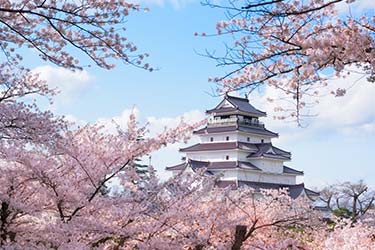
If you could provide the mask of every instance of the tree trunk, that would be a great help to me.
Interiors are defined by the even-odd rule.
[[[352,221],[354,222],[356,220],[357,214],[357,201],[358,197],[356,196],[353,197],[352,213]]]
[[[242,225],[237,225],[236,228],[235,233],[234,242],[232,246],[231,250],[240,250],[245,239],[247,228],[246,226]]]

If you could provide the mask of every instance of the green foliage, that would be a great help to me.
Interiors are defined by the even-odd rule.
[[[340,208],[333,210],[333,214],[337,217],[346,218],[350,218],[352,216],[352,212],[349,209],[345,208]]]

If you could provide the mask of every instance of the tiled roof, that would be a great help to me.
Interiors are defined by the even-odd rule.
[[[182,170],[186,168],[186,162],[176,165],[172,166],[168,166],[167,165],[166,170]]]
[[[241,126],[228,126],[224,127],[205,127],[198,130],[194,131],[194,134],[202,134],[217,133],[228,132],[239,131],[243,132],[248,133],[263,135],[267,136],[276,137],[278,136],[278,134],[261,127]]]
[[[253,163],[240,161],[238,163],[238,167],[244,169],[249,169],[262,171],[261,169],[252,164]]]
[[[226,161],[216,162],[198,161],[189,159],[187,164],[186,162],[174,166],[166,167],[166,170],[174,170],[176,171],[185,169],[188,165],[195,171],[196,169],[203,168],[207,168],[207,170],[214,170],[229,169],[233,169],[237,168],[244,169],[259,171],[261,171],[262,170],[249,162],[237,161]]]
[[[289,193],[290,197],[294,199],[300,196],[304,191],[308,198],[312,199],[320,194],[316,192],[309,189],[305,188],[303,183],[291,185],[285,184],[272,183],[258,182],[235,180],[218,180],[216,185],[221,188],[225,188],[229,186],[233,188],[244,187],[249,187],[254,189],[258,191],[262,189],[274,189],[287,188]],[[252,164],[248,162],[235,161],[215,162],[210,162],[190,160],[189,159],[188,163],[184,162],[175,166],[167,167],[166,170],[181,170],[185,169],[189,165],[195,171],[201,167],[207,168],[207,174],[212,175],[212,170],[228,169],[233,168],[238,168],[255,170],[262,171]],[[303,172],[284,166],[284,174],[286,171],[291,172],[297,174],[303,174]]]
[[[214,142],[212,143],[199,143],[185,148],[181,148],[179,152],[191,152],[208,151],[227,150],[240,149],[245,150],[251,153],[246,157],[251,158],[257,158],[261,157],[279,159],[290,160],[292,155],[288,152],[275,147],[270,143],[260,143],[252,144],[254,143],[236,142],[220,142],[216,143]]]
[[[303,171],[299,171],[289,167],[285,166],[283,166],[283,173],[289,174],[300,175],[304,175],[304,172]]]
[[[232,169],[236,168],[253,170],[260,171],[262,170],[260,169],[254,165],[248,162],[236,161],[223,161],[221,162],[209,162],[209,163],[206,167],[211,170],[218,169]]]
[[[278,134],[276,133],[271,131],[264,128],[253,127],[245,126],[239,126],[238,130],[244,132],[258,134],[266,135],[271,136],[278,137]]]
[[[321,194],[318,192],[316,192],[312,190],[305,188],[305,191],[308,196],[318,196]]]
[[[291,159],[291,155],[290,152],[285,151],[273,146],[271,143],[262,143],[258,144],[253,144],[257,146],[258,150],[258,151],[255,152],[248,155],[248,158],[257,158],[262,157],[278,159],[290,160]]]
[[[228,112],[239,111],[251,114],[259,117],[260,116],[266,116],[266,113],[257,109],[250,104],[248,99],[226,95],[223,101],[219,103],[214,109],[208,110],[207,109],[207,113],[213,113],[211,112],[217,113]],[[220,108],[218,107],[222,104],[221,103],[226,100],[234,106],[235,107],[228,107]]]
[[[180,152],[187,152],[206,151],[227,150],[235,149],[239,149],[251,151],[256,151],[258,150],[255,144],[240,142],[222,142],[218,143],[200,143],[193,145],[192,146],[180,149]]]
[[[292,185],[282,184],[271,183],[255,182],[243,181],[239,181],[238,183],[239,187],[248,187],[252,188],[256,190],[267,189],[274,189],[287,188],[290,196],[291,198],[295,199],[300,196],[305,189],[304,184],[304,183]]]
[[[214,133],[229,132],[236,131],[238,130],[238,126],[234,126],[218,127],[207,127],[207,126],[205,127],[200,129],[193,132],[195,134],[203,134]]]

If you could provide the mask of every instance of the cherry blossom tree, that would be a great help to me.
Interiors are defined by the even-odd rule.
[[[140,177],[129,163],[137,158],[176,140],[186,139],[187,131],[191,131],[192,125],[182,124],[175,129],[166,131],[154,138],[149,138],[139,141],[139,136],[144,136],[145,127],[138,128],[132,114],[127,131],[119,131],[114,135],[102,132],[102,128],[95,126],[88,126],[72,131],[65,131],[59,140],[55,141],[53,146],[46,150],[42,148],[35,148],[28,150],[24,148],[14,147],[2,152],[2,160],[0,168],[0,179],[2,184],[0,191],[0,247],[7,249],[63,249],[82,248],[89,248],[111,240],[115,242],[133,232],[126,226],[133,217],[137,218],[152,206],[152,196],[135,184]],[[104,194],[100,190],[116,178],[123,190],[119,195],[114,194],[110,195]],[[158,184],[155,178],[147,184],[153,186],[146,190],[157,190]],[[134,221],[134,224],[141,223],[135,227],[142,227],[141,221]]]
[[[143,10],[139,5],[127,0],[111,1],[93,1],[89,0],[75,1],[40,0],[25,0],[19,1],[5,0],[0,3],[0,47],[4,57],[12,64],[18,64],[22,58],[18,48],[25,47],[35,49],[42,59],[63,67],[74,69],[82,68],[78,58],[71,53],[77,51],[76,55],[87,55],[97,66],[109,69],[114,67],[112,59],[116,58],[128,64],[152,70],[148,64],[142,64],[143,59],[149,55],[145,53],[136,53],[137,47],[124,36],[126,29],[124,25],[129,14]]]
[[[139,157],[179,139],[186,140],[185,134],[198,124],[191,125],[182,124],[178,128],[166,131],[154,138],[145,137],[146,127],[138,127],[133,114],[125,131],[120,129],[114,134],[105,133],[102,127],[88,125],[76,130],[59,131],[61,136],[47,150],[43,147],[15,147],[3,150],[0,171],[0,180],[2,184],[0,188],[0,247],[4,249],[230,249],[262,248],[267,249],[331,249],[322,243],[329,246],[340,240],[341,236],[352,232],[344,226],[338,228],[338,236],[326,227],[306,200],[292,200],[288,195],[286,190],[270,190],[266,191],[219,189],[215,187],[215,179],[203,176],[204,170],[195,174],[181,174],[161,184],[151,171],[150,180],[140,187],[136,182],[141,178],[130,162]],[[367,238],[360,245],[368,247],[372,244],[372,228],[361,224],[354,235]],[[117,182],[118,191],[100,192],[111,181]],[[339,243],[344,246],[352,242]]]
[[[48,111],[41,111],[32,99],[37,95],[52,98],[55,91],[22,66],[21,48],[29,47],[37,51],[44,60],[69,69],[80,69],[84,66],[70,53],[74,49],[87,56],[98,66],[109,69],[113,67],[111,60],[119,59],[126,63],[151,70],[147,64],[141,64],[146,54],[134,55],[136,46],[126,40],[118,29],[128,12],[141,10],[138,5],[125,1],[56,1],[52,0],[14,1],[7,0],[0,3],[0,45],[4,58],[0,71],[0,248],[8,250],[29,249],[60,249],[242,249],[247,248],[276,249],[330,249],[339,241],[342,248],[350,247],[361,238],[359,246],[370,249],[373,244],[373,228],[359,223],[352,228],[340,226],[337,231],[328,230],[306,201],[290,199],[286,190],[265,191],[220,189],[215,187],[215,179],[208,178],[199,173],[192,176],[182,173],[161,184],[150,169],[150,179],[141,186],[137,184],[140,179],[133,162],[140,157],[171,143],[188,138],[189,132],[200,124],[187,124],[182,121],[176,128],[168,129],[153,137],[147,136],[147,126],[139,126],[134,115],[130,116],[126,130],[118,129],[112,134],[97,125],[87,125],[80,128],[73,128],[62,118],[57,117]],[[353,241],[343,243],[340,239],[350,235]]]
[[[326,187],[322,190],[321,194],[321,198],[325,203],[326,205],[335,215],[348,218],[351,218],[352,221],[355,221],[366,214],[369,210],[374,208],[375,192],[366,184],[361,180],[355,183],[347,182],[340,183]]]
[[[0,129],[1,147],[17,146],[21,147],[20,143],[30,147],[27,143],[34,143],[39,142],[39,146],[48,144],[59,137],[61,133],[67,128],[67,124],[63,119],[55,117],[48,111],[40,111],[32,100],[37,95],[50,98],[57,92],[49,87],[28,69],[23,66],[22,53],[28,48],[37,52],[42,59],[59,66],[74,70],[87,66],[79,63],[79,56],[84,55],[96,65],[109,70],[114,67],[113,60],[120,60],[125,63],[152,71],[148,64],[141,61],[149,55],[136,53],[137,47],[124,36],[126,19],[129,14],[143,10],[139,5],[128,1],[92,1],[88,0],[78,1],[34,0],[17,1],[6,0],[0,2],[0,92]]]
[[[343,77],[351,72],[345,70],[347,65],[355,65],[363,70],[367,75],[369,81],[374,81],[375,69],[375,21],[374,16],[364,14],[360,16],[353,15],[349,13],[338,13],[337,4],[352,4],[359,1],[329,0],[273,0],[269,1],[247,0],[239,0],[229,1],[227,5],[219,5],[213,1],[208,0],[204,4],[225,10],[227,19],[216,23],[217,33],[213,36],[225,36],[227,43],[223,54],[208,52],[208,56],[216,60],[219,66],[225,66],[229,73],[210,79],[219,85],[220,90],[228,91],[244,89],[250,91],[263,85],[267,85],[277,89],[288,96],[287,101],[294,105],[286,105],[278,107],[274,111],[281,111],[280,120],[288,117],[297,118],[302,117],[300,111],[314,102],[313,97],[319,97],[332,77]],[[341,96],[345,94],[345,88],[330,89],[333,96]]]
[[[112,179],[123,180],[132,179],[126,186],[125,193],[132,194],[131,185],[137,177],[129,163],[141,156],[177,140],[184,139],[193,126],[182,123],[177,128],[165,131],[154,138],[148,138],[139,142],[138,138],[144,136],[146,127],[137,128],[135,117],[131,116],[127,132],[118,130],[116,135],[105,134],[98,126],[86,126],[81,129],[72,129],[64,119],[56,117],[49,111],[41,111],[32,99],[37,95],[51,98],[56,92],[29,70],[22,66],[21,48],[30,48],[38,52],[42,59],[59,66],[75,70],[84,67],[72,53],[73,49],[86,56],[99,67],[110,69],[114,66],[111,60],[116,60],[152,71],[148,64],[141,64],[147,54],[136,54],[136,46],[125,38],[122,25],[126,22],[125,17],[132,11],[141,11],[140,5],[125,1],[36,1],[2,1],[0,5],[0,44],[3,62],[0,67],[0,84],[1,88],[0,107],[0,176],[1,181],[0,194],[0,247],[7,249],[77,249],[81,246],[92,247],[87,242],[91,241],[94,245],[106,240],[101,239],[119,229],[113,224],[120,219],[118,211],[122,208],[130,213],[129,207],[115,206],[122,201],[125,205],[130,196],[123,198],[105,196],[103,189]],[[100,213],[104,221],[110,215],[117,215],[109,220],[91,227]],[[133,206],[140,196],[132,195]],[[87,241],[81,242],[84,234]],[[122,237],[117,232],[115,237]],[[103,234],[103,230],[109,231]]]

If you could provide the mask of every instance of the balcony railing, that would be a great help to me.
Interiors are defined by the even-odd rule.
[[[244,120],[240,120],[239,123],[239,124],[248,126],[263,127],[264,127],[264,123],[263,123],[259,121],[254,121],[246,119],[242,119]]]
[[[237,123],[238,119],[236,118],[227,118],[225,119],[212,119],[208,121],[208,124],[214,126],[227,126],[232,124],[235,125]]]
[[[258,121],[240,118],[235,117],[233,118],[229,118],[221,119],[215,118],[217,119],[209,119],[208,124],[211,127],[218,127],[225,126],[238,125],[256,127],[264,127],[264,125],[263,123]]]

